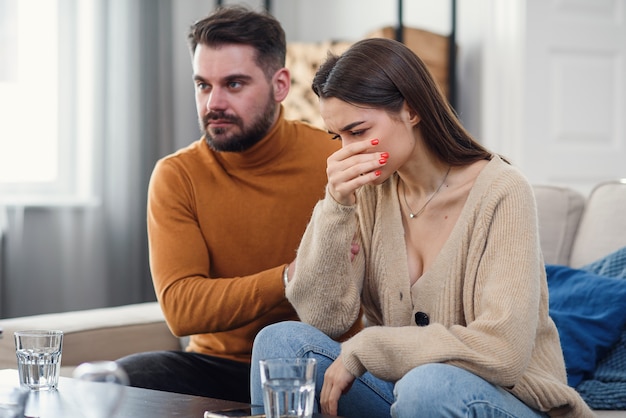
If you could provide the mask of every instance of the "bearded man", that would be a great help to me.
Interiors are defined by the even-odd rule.
[[[188,347],[182,351],[138,353],[118,360],[129,376],[132,386],[246,402],[250,400],[250,363],[253,340],[262,327],[276,322],[298,318],[285,296],[284,279],[316,202],[324,196],[326,181],[326,158],[340,147],[328,133],[302,122],[284,120],[282,103],[290,89],[290,73],[285,66],[286,44],[284,30],[273,16],[236,6],[218,9],[192,26],[188,36],[192,58],[196,105],[203,138],[157,162],[149,184],[147,217],[151,271],[156,294],[168,325],[175,336],[190,336]]]

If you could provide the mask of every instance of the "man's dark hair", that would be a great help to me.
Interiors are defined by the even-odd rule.
[[[273,16],[266,12],[255,12],[243,6],[231,6],[227,7],[221,7],[205,18],[196,22],[191,26],[188,36],[188,41],[191,54],[193,55],[198,44],[202,44],[212,47],[217,47],[228,44],[235,44],[248,45],[256,49],[256,62],[263,70],[268,78],[285,65],[286,45],[285,33],[281,25]]]

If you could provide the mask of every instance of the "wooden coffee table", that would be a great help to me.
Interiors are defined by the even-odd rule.
[[[131,387],[126,387],[124,397],[119,409],[114,418],[164,418],[169,417],[192,418],[203,418],[204,411],[231,408],[245,407],[247,404],[230,401]],[[87,416],[84,412],[79,402],[80,393],[79,385],[89,385],[89,390],[97,393],[102,390],[102,384],[98,383],[81,382],[67,377],[60,377],[58,391],[44,392],[31,392],[26,407],[26,418],[83,418]],[[9,369],[0,370],[0,383],[19,385],[17,370]],[[320,414],[313,414],[317,418],[331,417]]]

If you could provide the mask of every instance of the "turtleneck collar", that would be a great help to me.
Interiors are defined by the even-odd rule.
[[[288,144],[290,139],[284,133],[286,122],[284,118],[284,110],[281,104],[279,115],[277,120],[264,138],[251,148],[243,152],[219,152],[211,151],[215,158],[226,170],[249,169],[253,169],[265,166],[276,160],[276,158]]]

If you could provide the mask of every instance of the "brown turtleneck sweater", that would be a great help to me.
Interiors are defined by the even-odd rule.
[[[267,136],[249,150],[241,153],[218,153],[210,149],[204,138],[160,160],[153,171],[148,194],[148,227],[151,271],[157,296],[171,331],[178,336],[192,335],[188,350],[249,363],[254,336],[263,326],[282,320],[297,319],[297,315],[285,297],[282,274],[286,264],[292,261],[315,204],[323,197],[326,183],[326,158],[341,145],[324,131],[303,123],[284,120],[282,115]]]

